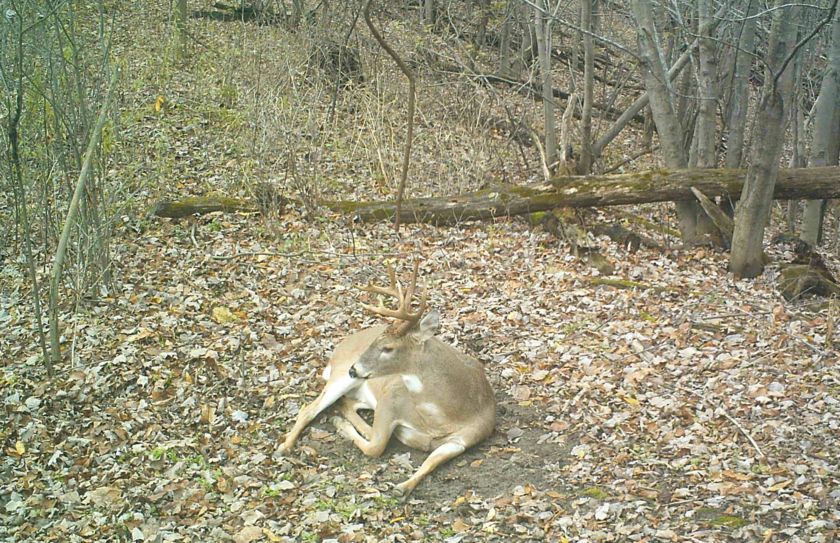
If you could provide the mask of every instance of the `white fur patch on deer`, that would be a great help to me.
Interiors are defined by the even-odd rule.
[[[418,376],[409,374],[410,375],[402,375],[403,382],[408,390],[413,393],[419,393],[423,391],[423,384]]]

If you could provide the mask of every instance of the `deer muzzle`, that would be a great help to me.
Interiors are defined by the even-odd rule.
[[[367,379],[369,376],[369,374],[363,375],[359,374],[359,372],[357,372],[355,364],[349,369],[348,373],[349,375],[352,379]]]

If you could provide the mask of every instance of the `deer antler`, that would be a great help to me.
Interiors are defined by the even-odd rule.
[[[397,319],[398,322],[394,323],[392,330],[395,336],[402,336],[421,318],[426,308],[427,294],[427,289],[423,289],[416,311],[411,310],[412,299],[415,293],[419,262],[415,262],[408,288],[404,291],[402,286],[397,279],[393,266],[388,265],[388,271],[390,286],[386,287],[372,285],[362,286],[362,290],[380,295],[378,306],[362,304],[363,308],[377,315]],[[386,307],[382,296],[388,296],[395,297],[398,301],[398,307],[393,309]]]

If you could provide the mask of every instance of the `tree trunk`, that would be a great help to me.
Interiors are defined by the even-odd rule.
[[[592,151],[595,158],[600,157],[605,147],[610,144],[624,128],[633,119],[645,108],[649,105],[650,98],[648,93],[646,92],[639,97],[620,115],[612,126],[594,143]],[[690,51],[685,51],[669,70],[668,76],[672,81],[690,61]]]
[[[505,9],[505,16],[500,33],[499,57],[499,73],[501,77],[511,79],[515,78],[512,68],[511,55],[511,42],[512,26],[514,23],[514,13],[512,7],[512,3],[508,2]]]
[[[838,100],[840,100],[840,10],[836,11],[832,26],[832,42],[829,54],[829,59],[815,107],[815,119],[809,166],[816,167],[837,164],[836,140],[840,137],[838,133]],[[819,241],[825,202],[820,200],[811,200],[805,203],[800,238],[815,248]]]
[[[534,7],[534,27],[537,38],[537,43],[540,68],[540,76],[542,84],[545,138],[544,144],[546,165],[549,169],[557,160],[557,148],[554,113],[554,103],[552,87],[551,62],[551,27],[547,11],[548,7],[547,2],[543,1],[540,7]]]
[[[518,13],[522,35],[522,39],[520,43],[520,49],[519,60],[521,67],[527,70],[530,68],[538,54],[537,37],[535,31],[535,25],[531,22],[533,13],[529,4],[523,3],[519,4],[520,10]]]
[[[802,168],[807,166],[806,160],[807,154],[804,137],[807,132],[805,114],[802,106],[799,100],[794,100],[792,104],[793,111],[791,113],[791,142],[792,151],[788,167],[791,168]],[[799,200],[789,200],[787,204],[786,223],[786,231],[792,235],[795,233],[798,219],[799,209]],[[796,85],[799,85],[799,78],[801,74],[801,63],[797,63]]]
[[[653,12],[650,0],[632,0],[631,5],[637,24],[637,34],[642,61],[642,70],[653,116],[659,136],[664,162],[668,168],[686,168],[688,158],[683,140],[683,130],[674,103],[674,94],[660,47],[660,43],[654,21]],[[702,209],[694,200],[675,203],[683,242],[690,244],[696,242],[700,235],[699,226]]]
[[[730,96],[727,124],[728,130],[725,164],[727,168],[742,168],[746,124],[749,99],[749,75],[751,70],[753,58],[752,54],[755,47],[755,37],[756,19],[752,17],[759,3],[754,0],[747,0],[747,18],[743,24],[737,48],[734,52],[734,64],[732,72],[732,88]]]
[[[611,143],[629,122],[633,118],[649,104],[650,96],[646,91],[640,96],[620,115],[616,121],[593,145],[593,156],[597,158],[601,155],[605,147]],[[696,38],[672,65],[668,72],[669,81],[673,81],[690,61],[693,51],[700,41]],[[711,19],[708,33],[713,33],[728,11],[728,5],[723,4]],[[701,28],[701,33],[707,30]]]
[[[689,160],[690,167],[713,168],[717,167],[716,144],[716,128],[717,94],[715,87],[717,73],[715,43],[712,37],[712,12],[709,0],[697,0],[698,22],[698,39],[696,83],[698,98],[697,116],[694,125],[694,132]],[[717,245],[722,246],[721,233],[702,206],[695,204],[693,210],[686,206],[684,213],[692,213],[696,237],[708,237]]]
[[[741,192],[746,175],[745,170],[664,170],[615,175],[578,177],[557,177],[547,182],[521,186],[503,185],[472,193],[448,197],[422,198],[404,201],[400,221],[406,223],[418,222],[438,224],[450,224],[472,219],[486,219],[544,211],[558,207],[594,207],[668,201],[696,201],[690,187],[694,187],[710,198],[729,197],[736,199]],[[780,199],[815,197],[833,198],[840,196],[840,167],[812,169],[781,170],[773,198]],[[338,212],[354,215],[364,222],[393,219],[395,208],[392,202],[321,202],[324,206]]]
[[[473,42],[478,52],[485,45],[486,41],[487,29],[489,21],[491,7],[489,0],[478,0],[478,7],[480,14]]]
[[[423,23],[430,28],[433,28],[435,24],[435,4],[434,0],[424,0],[422,13]]]
[[[712,15],[711,8],[709,0],[697,0],[698,18],[698,35],[699,39],[698,56],[698,69],[696,74],[699,102],[697,119],[695,124],[694,143],[693,148],[695,152],[691,161],[693,166],[701,168],[713,168],[717,166],[716,147],[716,125],[717,95],[715,87],[716,67],[716,59],[715,44],[709,31],[709,21]]]
[[[751,163],[742,192],[740,205],[737,210],[730,261],[730,268],[737,276],[750,278],[755,277],[763,271],[762,251],[764,231],[769,218],[771,202],[779,166],[779,159],[784,140],[785,118],[785,103],[792,95],[792,69],[786,69],[782,72],[784,60],[795,45],[796,29],[792,16],[795,8],[780,8],[774,13],[770,34],[764,84],[759,104],[755,130],[759,137],[755,137],[751,157]]]
[[[188,35],[187,25],[188,17],[187,0],[177,0],[175,14],[176,28],[178,36],[178,54],[183,57],[187,55]]]
[[[583,103],[581,115],[581,148],[580,159],[577,165],[577,174],[587,174],[591,171],[593,159],[592,152],[592,113],[594,78],[594,51],[592,34],[594,30],[592,13],[594,0],[582,0],[581,7],[581,25],[585,32],[582,33],[584,60]]]
[[[642,60],[642,68],[653,117],[659,133],[664,162],[668,168],[686,168],[687,158],[682,142],[682,128],[679,123],[673,103],[673,92],[671,88],[671,81],[664,66],[657,33],[655,26],[650,0],[632,0],[632,8],[637,24],[637,34]]]

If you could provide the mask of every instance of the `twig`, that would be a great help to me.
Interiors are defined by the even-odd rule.
[[[760,448],[756,442],[748,432],[741,426],[739,422],[729,415],[727,411],[723,407],[719,407],[719,408],[724,416],[728,420],[739,429],[742,434],[746,437],[758,453],[761,458],[766,458],[766,455],[762,452]]]
[[[717,411],[719,409],[722,414],[728,420],[746,437],[761,458],[766,458],[766,455],[761,450],[758,444],[740,423],[728,414],[722,402],[713,408]],[[697,392],[677,384],[678,389],[696,396],[700,401],[707,405],[709,405],[706,399],[702,395]]]
[[[629,163],[634,161],[641,157],[659,150],[659,144],[642,150],[627,158],[614,165],[603,171],[603,174],[608,174],[613,172],[621,168]]]
[[[773,85],[775,86],[788,65],[802,47],[809,41],[830,21],[834,18],[838,5],[838,0],[834,0],[827,16],[819,22],[811,32],[794,45],[787,56],[783,61],[781,66],[773,78]],[[838,24],[839,20],[832,24]]]
[[[551,176],[550,166],[547,162],[546,154],[538,133],[533,128],[526,124],[526,128],[532,133],[532,138],[540,156],[540,163],[545,181],[550,180]]]
[[[698,318],[697,321],[719,320],[726,319],[749,316],[768,315],[772,314],[772,311],[755,311],[747,315],[741,312],[733,313],[727,313],[707,316]]]

